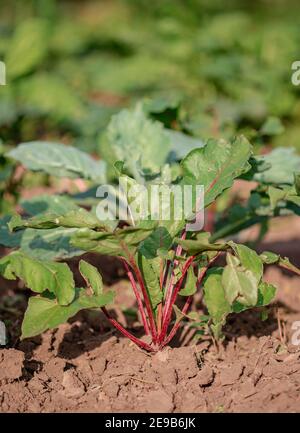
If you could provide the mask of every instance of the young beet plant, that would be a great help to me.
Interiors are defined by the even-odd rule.
[[[153,220],[149,218],[139,218],[130,210],[133,205],[132,198],[127,194],[126,203],[129,217],[118,221],[102,220],[97,217],[94,209],[88,211],[80,207],[64,212],[46,212],[25,220],[18,216],[11,218],[9,225],[11,231],[28,230],[44,231],[70,230],[70,244],[79,250],[117,257],[122,261],[132,287],[137,303],[141,322],[149,339],[139,339],[126,329],[111,316],[106,306],[114,301],[113,291],[104,291],[101,275],[95,267],[83,260],[79,264],[79,270],[86,283],[86,288],[76,288],[73,275],[66,263],[36,259],[20,249],[0,260],[0,273],[7,279],[21,278],[27,287],[39,295],[30,297],[22,328],[22,339],[35,336],[66,321],[82,309],[100,308],[112,325],[141,348],[152,352],[162,349],[172,340],[183,319],[189,318],[188,311],[195,293],[203,289],[203,299],[209,314],[209,327],[216,338],[221,337],[227,314],[238,313],[251,307],[263,307],[269,304],[275,296],[276,290],[274,286],[263,281],[264,265],[277,264],[300,275],[300,271],[286,259],[270,252],[259,255],[247,246],[230,241],[214,242],[210,233],[202,231],[188,231],[189,220],[174,218],[174,199],[170,201],[170,218],[166,220]],[[232,186],[234,180],[250,170],[251,146],[245,138],[241,137],[230,142],[210,140],[205,147],[191,151],[181,162],[180,176],[172,181],[172,177],[164,172],[158,176],[145,176],[145,187],[148,192],[153,185],[176,185],[180,187],[204,185],[204,207],[211,205],[222,192]],[[119,162],[115,164],[121,181],[136,187],[136,181],[123,172],[123,164]],[[183,308],[179,308],[177,304],[179,298],[184,299]],[[299,188],[293,186],[295,198],[299,196]],[[198,197],[194,196],[193,202],[197,208]],[[218,262],[226,264],[217,267]],[[218,260],[225,255],[225,260]]]

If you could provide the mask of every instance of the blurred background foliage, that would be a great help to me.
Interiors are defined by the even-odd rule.
[[[106,0],[91,1],[24,0],[1,0],[0,29],[0,59],[5,61],[7,68],[7,86],[0,86],[0,137],[5,146],[13,146],[20,142],[35,140],[53,140],[72,144],[84,150],[98,154],[100,137],[112,114],[146,97],[144,104],[151,116],[162,121],[165,125],[203,139],[213,136],[229,137],[241,131],[257,145],[294,146],[300,150],[300,108],[299,89],[291,84],[291,63],[300,58],[299,2],[278,0],[230,0],[225,2],[217,0]]]

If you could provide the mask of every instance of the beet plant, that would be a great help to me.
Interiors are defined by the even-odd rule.
[[[189,308],[196,293],[203,290],[203,300],[208,312],[206,324],[215,338],[222,338],[222,329],[229,314],[243,311],[250,308],[267,306],[274,298],[277,288],[263,280],[264,266],[275,263],[300,275],[300,271],[286,259],[273,252],[265,252],[259,255],[252,249],[229,238],[230,234],[256,223],[263,224],[272,216],[295,211],[300,206],[299,185],[299,175],[295,174],[290,182],[260,182],[245,208],[219,221],[217,232],[210,233],[202,229],[190,230],[190,226],[196,221],[204,209],[214,204],[220,195],[231,188],[235,179],[240,178],[252,180],[264,173],[271,175],[271,165],[265,164],[258,158],[253,157],[250,143],[242,136],[229,142],[222,140],[209,140],[204,147],[192,149],[175,168],[165,164],[159,172],[141,167],[138,159],[129,164],[124,161],[116,161],[114,168],[120,183],[136,187],[141,180],[147,195],[152,187],[173,186],[183,190],[186,185],[192,190],[192,213],[175,219],[176,203],[173,194],[167,204],[161,201],[159,207],[168,207],[170,217],[166,219],[160,217],[152,219],[148,204],[142,215],[132,211],[136,204],[128,193],[121,197],[114,185],[109,185],[116,197],[116,201],[126,209],[125,213],[119,212],[118,218],[110,218],[111,203],[106,202],[107,218],[100,218],[95,199],[87,201],[81,196],[82,203],[91,205],[90,211],[80,205],[80,197],[48,197],[47,202],[48,209],[37,212],[41,204],[38,200],[22,205],[29,217],[14,216],[8,224],[12,235],[7,234],[7,239],[13,239],[21,233],[20,247],[0,260],[0,273],[7,279],[20,278],[35,294],[29,300],[22,327],[22,338],[33,337],[66,321],[82,309],[100,308],[113,326],[140,347],[151,352],[159,350],[169,344],[183,321],[190,319]],[[79,264],[79,270],[85,282],[85,287],[75,287],[74,277],[68,265],[54,260],[78,255],[89,252],[116,257],[122,262],[130,281],[137,304],[141,322],[149,339],[138,338],[116,321],[106,307],[114,301],[114,293],[103,289],[102,278],[97,268],[82,259]],[[77,160],[77,173],[89,171],[89,178],[97,181],[97,162],[90,166],[88,160]],[[53,164],[57,172],[73,175],[76,171],[69,160],[61,158],[60,166]],[[29,159],[31,169],[49,169],[50,159],[37,162],[32,155]],[[203,185],[204,195],[201,204],[197,195],[197,185]],[[44,243],[49,251],[49,256],[41,253]],[[178,299],[183,299],[183,307],[179,308]],[[138,206],[143,206],[143,195]],[[102,212],[104,201],[99,201]]]

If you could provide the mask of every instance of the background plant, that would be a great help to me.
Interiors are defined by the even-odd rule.
[[[0,109],[1,115],[0,133],[3,141],[13,145],[20,142],[49,138],[73,143],[81,148],[98,152],[97,141],[109,121],[111,114],[145,96],[155,101],[147,106],[152,117],[160,119],[168,126],[176,120],[176,128],[184,130],[205,140],[213,136],[230,138],[239,131],[250,135],[258,145],[266,143],[298,146],[299,118],[298,88],[292,85],[290,79],[292,62],[298,59],[299,26],[297,21],[298,5],[296,1],[283,2],[273,1],[272,9],[262,1],[258,1],[253,9],[251,1],[229,1],[225,6],[216,1],[189,2],[185,8],[180,0],[161,3],[155,0],[149,8],[145,3],[120,0],[81,3],[46,0],[41,8],[39,1],[31,0],[25,5],[20,1],[3,1],[0,25],[1,38],[0,55],[7,65],[8,85],[0,87],[1,97]]]

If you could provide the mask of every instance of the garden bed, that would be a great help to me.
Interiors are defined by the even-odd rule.
[[[13,332],[9,348],[0,350],[1,412],[299,412],[300,368],[300,346],[291,345],[292,323],[300,318],[300,302],[299,279],[270,266],[265,278],[280,287],[276,299],[271,308],[268,319],[262,323],[257,310],[247,311],[229,319],[224,331],[226,340],[217,348],[208,336],[195,342],[191,328],[183,328],[170,347],[154,355],[146,353],[119,335],[100,312],[82,312],[69,323],[35,338],[18,342],[18,329],[21,320],[9,313]],[[278,252],[285,254],[292,251],[291,259],[299,265],[294,234],[297,227],[297,218],[274,223],[263,247],[268,249],[276,242]],[[127,281],[119,278],[117,265],[105,262],[104,267],[120,280],[112,285],[118,294],[116,302],[119,306],[112,309],[119,321],[139,333],[138,322],[130,315],[124,313],[134,306]],[[285,241],[280,241],[284,229]],[[24,301],[18,298],[18,308]]]

